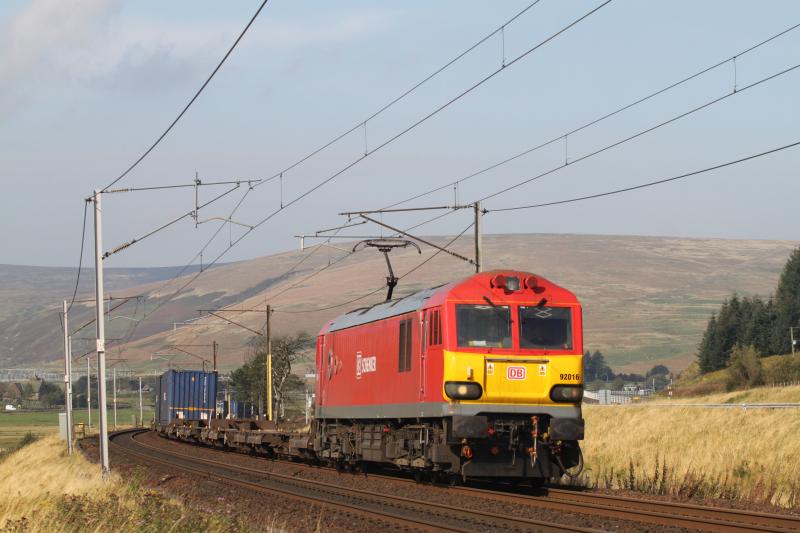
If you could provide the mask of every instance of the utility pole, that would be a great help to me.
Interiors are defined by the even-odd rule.
[[[71,382],[71,356],[68,320],[68,303],[64,299],[63,304],[64,349],[65,351],[65,374],[64,378],[65,386],[65,404],[67,431],[67,451],[70,456],[73,451],[72,399]]]
[[[117,394],[116,367],[112,368],[113,376],[113,400],[114,422],[114,429],[116,432],[117,426]]]
[[[91,358],[87,357],[87,389],[86,393],[88,422],[88,427],[90,430],[92,426],[91,407],[91,391],[90,380],[91,374],[90,363],[90,359]]]
[[[140,375],[139,377],[139,396],[140,418],[139,416],[140,426],[144,427],[143,426],[143,413],[142,392],[142,379]]]
[[[476,273],[480,273],[482,270],[482,247],[481,224],[481,217],[480,202],[476,201],[474,204],[474,217],[475,245],[475,269]]]
[[[267,359],[266,363],[267,369],[267,399],[268,405],[267,412],[268,420],[273,421],[272,389],[272,364],[271,341],[271,318],[272,310],[270,305],[266,305],[266,332],[267,354]]]
[[[101,191],[95,190],[93,195],[94,209],[95,257],[96,291],[96,346],[98,365],[98,394],[99,416],[99,439],[100,447],[101,471],[104,477],[108,475],[110,471],[109,463],[108,440],[106,394],[105,351],[105,324],[103,278],[102,223]]]
[[[217,362],[218,344],[216,341],[212,341],[213,363],[213,371],[217,373]]]

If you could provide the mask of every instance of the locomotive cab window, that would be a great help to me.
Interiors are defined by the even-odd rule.
[[[511,321],[511,315],[509,306],[473,305],[457,304],[456,309],[456,328],[459,347],[481,347],[512,348]]]
[[[520,348],[545,349],[572,349],[571,309],[567,308],[542,307],[530,307],[520,306],[519,311],[520,344]]]

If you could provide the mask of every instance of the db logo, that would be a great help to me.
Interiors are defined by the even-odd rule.
[[[508,366],[507,369],[507,379],[512,380],[524,380],[526,377],[526,368],[522,367]]]

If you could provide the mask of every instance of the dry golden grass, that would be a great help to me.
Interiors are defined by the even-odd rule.
[[[243,526],[226,520],[203,516],[153,491],[141,488],[135,480],[124,480],[113,474],[104,482],[96,464],[90,463],[79,453],[67,456],[64,442],[54,435],[40,439],[5,457],[0,464],[0,531],[15,532],[91,531],[95,532],[110,531],[219,531],[242,530]]]
[[[699,498],[709,497],[748,500],[792,507],[800,505],[800,478],[796,462],[800,454],[800,411],[793,409],[755,409],[649,406],[645,404],[633,406],[605,406],[589,405],[584,408],[586,423],[586,439],[583,444],[586,468],[583,482],[602,488],[626,488],[648,492]],[[682,400],[693,403],[775,403],[800,401],[800,387],[764,388],[754,389]]]

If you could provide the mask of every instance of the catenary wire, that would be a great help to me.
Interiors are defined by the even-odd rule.
[[[712,65],[706,67],[694,73],[649,94],[622,106],[575,128],[534,146],[512,155],[500,161],[458,179],[417,194],[389,205],[382,209],[389,209],[449,188],[462,183],[553,144],[592,126],[597,124],[680,86],[739,58],[797,29],[800,24],[795,24],[757,43],[742,51]]]
[[[315,271],[275,294],[266,294],[268,298],[273,299],[291,290],[298,285],[304,283],[309,280],[335,265],[341,262],[357,252],[350,251],[343,256]],[[301,264],[322,247],[323,244],[330,242],[330,238],[324,242],[315,246],[311,253],[307,254],[285,273],[280,277],[286,277],[292,273]],[[449,211],[426,220],[419,223],[406,229],[407,232],[424,225],[454,213],[456,211]],[[385,289],[385,285],[357,298],[343,303],[337,304],[331,308],[340,307],[349,303],[360,300]],[[401,279],[422,266],[438,254],[441,250],[421,263],[411,271],[402,276]],[[455,240],[464,234],[475,223],[473,223],[453,240],[444,247],[450,246]],[[279,308],[273,309],[283,313],[304,313],[307,311],[286,311]],[[196,333],[191,340],[195,340],[203,333]],[[338,227],[333,235],[336,235],[344,228]],[[320,311],[325,309],[314,310]]]
[[[798,28],[800,24],[796,24],[771,36],[728,58],[718,62],[652,93],[554,138],[459,179],[387,206],[383,209],[394,207],[453,186],[477,176],[560,140],[655,97],[715,69],[764,45]],[[363,122],[372,119],[399,101],[485,41],[501,29],[498,28],[473,45],[407,91],[381,108]],[[226,223],[222,223],[209,240],[192,259],[167,285],[182,275],[197,259],[207,248],[219,233]],[[283,173],[311,157],[348,133],[358,128],[361,122],[347,132],[279,173]],[[533,2],[506,22],[501,28],[511,23],[537,3]],[[240,205],[251,189],[249,189],[231,213],[229,218],[233,216]],[[81,269],[79,261],[78,279],[73,297],[73,303],[80,278]],[[84,208],[84,229],[85,227],[86,212]],[[84,244],[82,237],[81,244],[81,250]]]
[[[311,274],[288,287],[273,295],[268,295],[272,298],[275,298],[294,288],[296,286],[312,278],[345,259],[358,252],[350,251],[343,256],[315,271]],[[451,210],[420,222],[404,230],[407,232],[452,214],[457,210]],[[336,236],[342,228],[340,227],[333,236]],[[327,239],[324,244],[330,243],[330,239]],[[395,237],[400,235],[396,233],[391,235]],[[301,259],[300,264],[306,259]],[[316,252],[319,248],[315,248]]]
[[[655,129],[661,127],[686,116],[689,114],[693,113],[720,101],[728,97],[756,86],[787,73],[799,67],[800,65],[796,65],[772,75],[757,81],[741,89],[737,89],[735,93],[733,92],[725,95],[699,107],[693,109],[687,113],[682,114],[667,121],[661,123],[653,128],[650,128],[625,139],[622,141],[613,144],[596,152],[594,152],[577,160],[573,161],[573,163],[584,159],[593,155],[595,155],[607,149],[618,145],[622,142],[626,142],[637,137]],[[426,224],[433,221],[448,215],[454,211],[449,211],[425,221],[422,223],[412,227],[408,231],[417,227],[421,225]],[[765,41],[762,41],[761,45],[762,44],[766,43],[780,35],[789,31],[790,31],[798,26],[793,26],[793,27]],[[362,299],[377,292],[377,290],[372,292],[358,298],[358,299]],[[312,277],[319,273],[327,268],[326,267],[308,277]],[[754,49],[761,44],[755,46],[748,49],[748,51]],[[292,287],[289,287],[278,294],[281,294]],[[484,210],[485,213],[492,211],[498,211],[496,210]],[[562,168],[567,165],[561,165],[558,169]],[[495,195],[492,195],[485,198],[490,198]],[[302,280],[298,283],[301,283],[306,280]],[[718,63],[723,64],[728,61]],[[352,303],[352,301],[349,301],[345,303]],[[695,77],[700,74],[697,74],[692,77]],[[549,203],[544,205],[550,205]],[[609,193],[612,194],[617,194],[615,193]]]
[[[535,0],[508,20],[502,25],[483,37],[420,81],[381,107],[366,118],[306,155],[265,180],[269,181],[280,178],[286,173],[323,151],[343,138],[357,130],[399,102],[478,47],[532,8],[542,0]]]
[[[74,291],[67,309],[67,313],[71,310],[76,298],[82,270],[82,263],[84,252],[86,229],[86,224],[88,208],[88,202],[84,200],[84,208],[82,228],[82,233],[80,249],[78,269]],[[63,321],[62,323],[62,331],[63,329]]]
[[[370,154],[384,147],[430,118],[493,77],[506,67],[510,66],[583,20],[613,0],[605,0],[607,1],[582,16],[557,32],[520,55],[502,68],[495,71],[488,76],[447,103],[432,112],[390,139],[363,156],[355,160],[328,178],[281,207],[260,221],[220,254],[220,259],[231,248],[249,233],[272,218],[277,214],[313,192],[354,166]],[[250,187],[255,188],[284,173],[280,172],[272,177]],[[509,22],[514,20],[536,4],[538,0],[512,18]],[[209,267],[216,263],[218,259],[214,260]],[[427,79],[416,86],[418,87],[424,83]],[[236,211],[238,207],[233,210],[231,217]],[[396,98],[397,102],[403,97]],[[391,107],[389,103],[386,108]],[[439,70],[444,70],[445,66]],[[495,30],[493,34],[499,31]],[[428,79],[435,75],[434,73]],[[382,112],[378,111],[376,115]]]
[[[166,287],[182,276],[194,263],[213,241],[228,223],[229,222],[222,222],[212,236],[207,240],[205,244],[195,255],[190,262],[184,265],[178,273],[178,274],[161,284],[152,292],[157,293],[161,292]],[[231,212],[228,217],[230,219],[241,205],[252,190],[252,187],[248,187]],[[152,313],[148,314],[145,309],[143,312],[143,318],[138,322],[136,322],[130,336],[132,338],[139,324]]]
[[[535,204],[492,209],[485,210],[486,213],[511,211],[544,207],[570,203],[609,196],[642,189],[675,181],[702,174],[735,165],[772,154],[796,147],[800,145],[800,140],[792,143],[723,163],[675,176],[648,182],[637,185],[594,194],[555,201]]]
[[[502,25],[484,37],[428,76],[394,99],[377,110],[366,119],[360,122],[347,131],[341,134],[319,148],[313,151],[296,162],[280,171],[269,178],[257,184],[260,185],[276,178],[281,177],[282,179],[283,174],[322,151],[339,140],[360,127],[368,121],[376,117],[403,99],[407,96],[466,55],[494,35],[495,35],[504,27],[512,23],[518,18],[537,4],[541,0],[536,0],[520,11]],[[180,277],[185,270],[192,264],[205,249],[215,238],[219,232],[218,230],[211,238],[201,251],[196,254],[188,265],[182,269],[180,273],[166,283],[168,284]],[[359,162],[367,155],[356,160],[331,178],[326,182],[344,172]],[[301,198],[298,198],[286,205],[281,205],[279,211],[289,206]],[[238,204],[231,213],[229,218],[233,216],[239,208]],[[423,121],[431,116],[441,110],[441,108],[429,116],[424,118]],[[418,123],[407,130],[408,131],[420,123]],[[310,194],[315,188],[304,195]],[[385,143],[380,148],[389,143]],[[568,29],[566,27],[562,32]],[[573,25],[578,22],[577,20]],[[450,105],[451,102],[446,105]]]
[[[476,201],[482,202],[510,191],[554,173],[562,169],[583,161],[663,127],[727,99],[782,76],[800,68],[800,63],[758,80],[746,86],[718,97],[696,107],[622,139],[614,142],[569,162],[567,162],[483,197]]]
[[[598,11],[614,0],[607,0],[571,22],[535,45],[520,54],[512,60],[489,74],[459,94],[410,125],[363,155],[322,181],[298,196],[291,201],[263,219],[255,225],[257,227],[270,219],[285,208],[290,206],[311,194],[374,153],[395,141],[453,104],[502,72],[553,40]],[[255,186],[263,185],[267,180]]]
[[[104,192],[128,175],[141,161],[145,159],[166,136],[183,116],[203,91],[220,69],[234,50],[258,16],[269,0],[263,0],[255,12],[226,53],[208,77],[188,102],[177,116],[166,129],[146,151],[132,164],[121,174],[100,191]]]
[[[458,95],[384,142],[314,186],[259,221],[222,251],[209,263],[209,267],[214,265],[234,247],[251,233],[282,211],[314,192],[360,162],[371,154],[390,144],[465,96],[511,66],[517,63],[535,51],[594,14],[614,0],[606,0],[590,10],[557,31],[520,54],[502,67],[494,71]],[[158,303],[150,313],[145,314],[143,320],[165,305],[192,283],[203,271],[197,273],[164,300]],[[268,181],[265,180],[252,187],[255,188],[264,184]]]
[[[283,310],[279,308],[275,309],[281,313],[296,314],[301,314],[314,313],[333,309],[347,305],[364,299],[386,289],[385,284],[367,293],[355,298],[333,305],[315,309],[307,310]],[[439,249],[430,256],[399,277],[398,279],[401,280],[408,276],[426,264],[441,253],[443,249]],[[474,226],[474,221],[442,247],[446,249],[467,232],[471,228]]]
[[[142,241],[170,227],[176,223],[186,218],[190,217],[202,208],[206,207],[211,204],[219,200],[238,189],[239,185],[238,184],[201,205],[197,206],[197,210],[192,210],[175,218],[148,232],[140,237],[135,238],[103,254],[103,259],[104,259],[127,248],[132,245]]]

